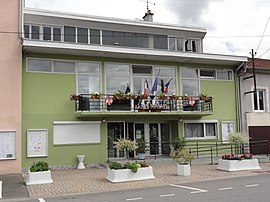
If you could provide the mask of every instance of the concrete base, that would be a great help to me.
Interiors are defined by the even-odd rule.
[[[32,172],[28,171],[28,178],[26,184],[26,185],[30,185],[41,184],[53,183],[53,181],[51,177],[51,172],[49,169],[48,171],[36,172]]]
[[[112,169],[108,169],[108,174],[107,179],[112,182],[120,182],[133,181],[140,180],[155,179],[154,175],[153,174],[153,170],[151,166],[147,167],[139,168],[137,172],[135,173],[133,172],[129,169],[122,169],[116,170]]]
[[[216,169],[227,171],[237,171],[248,170],[261,169],[258,162],[258,159],[254,159],[236,160],[227,160],[219,159],[219,161],[218,168]]]
[[[191,175],[190,166],[190,164],[177,164],[177,175],[183,176],[187,176]]]

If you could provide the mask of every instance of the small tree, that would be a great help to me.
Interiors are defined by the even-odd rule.
[[[249,137],[245,135],[241,134],[243,133],[237,132],[239,133],[233,133],[229,134],[228,139],[228,141],[232,144],[234,144],[237,149],[236,148],[236,153],[239,153],[239,149],[242,144],[248,143],[249,139]]]
[[[117,144],[113,147],[116,148],[117,152],[122,151],[126,152],[125,153],[125,155],[127,162],[129,159],[129,152],[132,151],[136,150],[138,147],[136,142],[130,140],[119,138],[121,139],[117,139],[117,142],[114,143]]]

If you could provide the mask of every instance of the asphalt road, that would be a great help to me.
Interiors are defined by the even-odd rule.
[[[130,201],[135,202],[147,201],[152,202],[176,202],[180,201],[187,202],[237,202],[270,202],[270,173],[256,176],[241,177],[226,179],[206,181],[183,184],[172,184],[165,186],[144,188],[140,189],[128,190],[109,192],[90,194],[75,195],[50,198],[42,198],[34,200],[26,200],[29,202],[84,202],[126,202]]]

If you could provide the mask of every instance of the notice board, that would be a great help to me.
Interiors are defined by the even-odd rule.
[[[48,130],[46,129],[29,129],[27,132],[27,157],[39,157],[48,156]]]
[[[0,131],[0,160],[12,159],[16,159],[16,131]]]

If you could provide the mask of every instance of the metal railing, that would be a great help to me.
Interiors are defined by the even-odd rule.
[[[202,112],[212,112],[212,96],[205,100],[201,100],[199,96],[193,97],[188,99],[183,96],[176,97],[170,96],[161,97],[157,96],[150,96],[144,97],[141,95],[137,95],[121,97],[116,97],[113,95],[106,95],[94,96],[90,94],[80,94],[75,102],[75,111],[98,112],[105,111],[110,112],[114,111],[145,112],[187,112],[191,111]]]
[[[235,155],[243,153],[253,154],[257,155],[258,154],[269,155],[269,146],[270,142],[267,140],[260,141],[250,141],[249,143],[238,146],[234,144],[228,143],[223,143],[220,141],[198,141],[186,142],[185,147],[187,150],[197,158],[203,157],[210,158],[210,164],[214,164],[214,157],[219,157],[225,154],[235,154]],[[169,141],[163,141],[161,142],[145,142],[145,145],[149,148],[148,155],[153,157],[156,159],[161,156],[168,156],[169,158],[170,153],[173,148],[173,143],[175,142]],[[124,152],[120,152],[118,157],[116,154],[116,150],[113,145],[108,146],[108,158],[120,158],[125,157]],[[129,153],[131,158],[136,158],[136,150]]]

